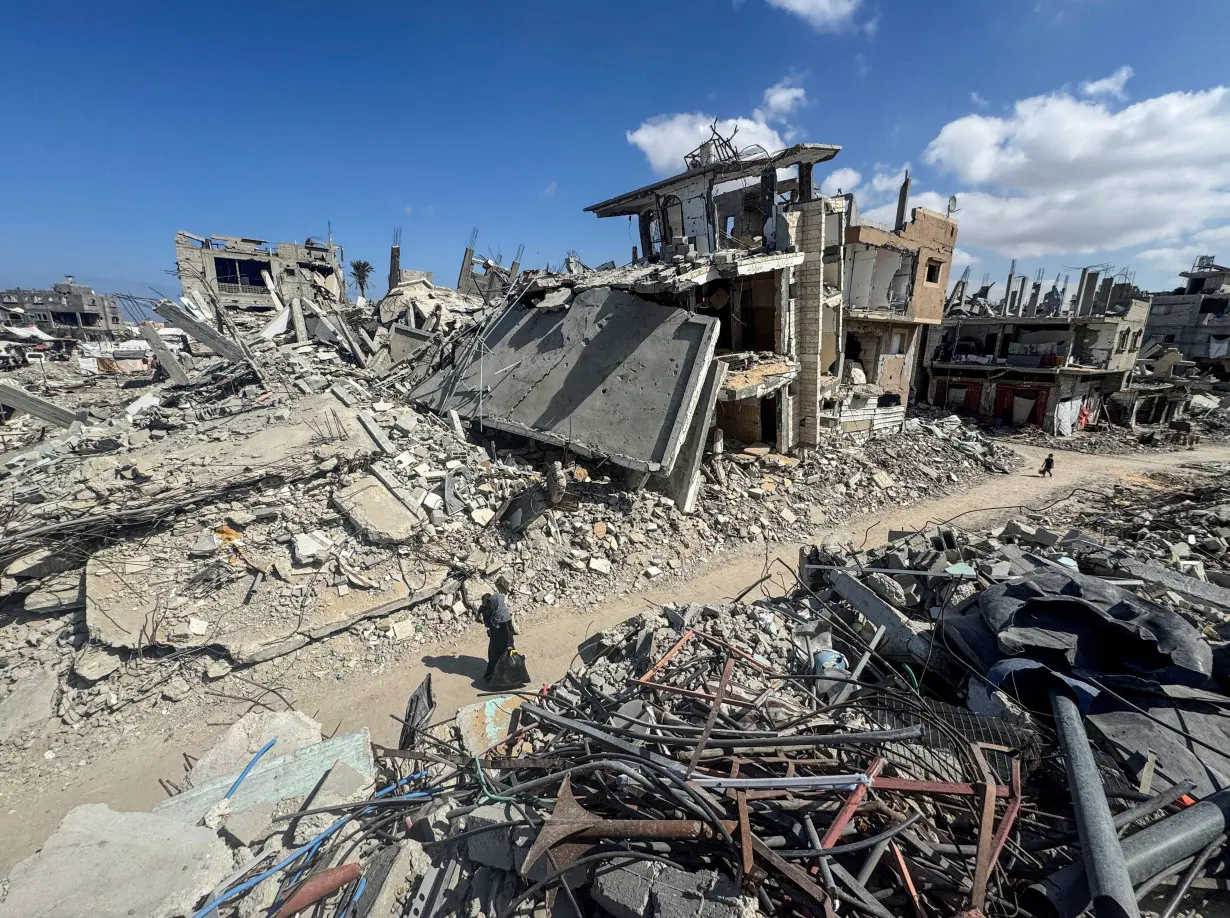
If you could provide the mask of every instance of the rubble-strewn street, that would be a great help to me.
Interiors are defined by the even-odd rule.
[[[390,250],[387,293],[368,299],[373,265],[345,258],[332,230],[301,242],[175,232],[178,297],[99,294],[70,276],[48,290],[4,292],[0,370],[0,918],[33,916],[615,918],[826,916],[1005,918],[1213,918],[1230,882],[1230,509],[1226,335],[1147,334],[1177,307],[1200,326],[1221,318],[1230,270],[1201,255],[1180,294],[1151,294],[1108,266],[1086,266],[1073,292],[1010,272],[1003,299],[952,278],[959,208],[911,207],[911,175],[875,176],[870,197],[897,189],[892,225],[862,218],[857,197],[814,173],[842,151],[830,143],[737,147],[714,120],[679,172],[585,208],[600,219],[627,218],[631,260],[588,266],[575,251],[540,269],[467,244],[454,288],[402,263],[400,229]]]

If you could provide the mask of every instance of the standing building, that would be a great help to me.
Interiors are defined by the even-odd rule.
[[[0,292],[0,307],[5,325],[17,327],[33,325],[46,334],[60,338],[72,338],[82,341],[110,341],[114,332],[123,328],[124,324],[114,298],[97,292],[91,287],[76,283],[70,274],[50,289],[32,290],[18,288]]]
[[[1170,293],[1153,293],[1146,331],[1146,344],[1158,344],[1175,347],[1186,359],[1194,361],[1200,370],[1210,370],[1222,379],[1230,379],[1230,268],[1218,265],[1213,255],[1203,255],[1196,258],[1191,270],[1180,274],[1185,284]]]
[[[1104,415],[1104,400],[1130,389],[1149,310],[1148,301],[1132,295],[1135,288],[1125,284],[1106,287],[1108,297],[1114,289],[1124,294],[1120,299],[1089,298],[1088,312],[1080,311],[1083,298],[1079,288],[1068,312],[1052,315],[1020,309],[1020,298],[1006,297],[996,314],[985,314],[985,303],[972,312],[966,304],[956,304],[940,325],[930,329],[924,353],[929,403],[989,422],[1018,426],[1032,423],[1053,434],[1067,435]]]
[[[734,151],[718,137],[688,155],[685,172],[586,208],[600,217],[636,217],[640,244],[634,252],[635,266],[673,265],[678,275],[669,285],[632,284],[629,288],[643,294],[674,293],[685,308],[719,319],[716,356],[727,365],[726,382],[719,393],[715,421],[722,434],[747,443],[766,443],[785,453],[797,445],[816,445],[832,428],[863,434],[902,426],[921,325],[940,321],[956,232],[956,222],[917,207],[905,222],[906,187],[902,191],[896,228],[860,223],[853,195],[823,196],[813,180],[814,167],[837,156],[840,146],[802,143],[776,153]]]
[[[905,405],[909,402],[919,350],[927,327],[938,325],[943,319],[946,292],[957,233],[955,220],[923,208],[914,208],[908,223],[905,219],[910,181],[907,173],[900,189],[895,227],[890,228],[859,219],[853,203],[849,209],[854,213],[845,235],[844,338],[844,361],[847,383],[864,385],[862,401],[864,411],[874,397],[877,406]],[[846,415],[857,410],[853,394]]]
[[[336,244],[309,239],[304,243],[271,243],[257,239],[214,235],[207,239],[181,230],[175,238],[177,267],[185,297],[201,296],[206,304],[215,301],[229,309],[261,312],[275,309],[275,303],[264,278],[268,276],[286,302],[294,297],[311,298],[327,293],[340,302],[345,300],[345,281],[342,269],[344,257],[342,248]]]

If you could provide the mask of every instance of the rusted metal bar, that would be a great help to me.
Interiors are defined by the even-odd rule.
[[[853,816],[858,806],[866,796],[869,784],[861,784],[853,790],[827,830],[821,841],[821,848],[831,848]],[[870,781],[874,782],[885,763],[884,759],[878,757],[870,761],[865,772]]]
[[[752,844],[755,854],[762,858],[801,892],[822,908],[828,904],[828,898],[824,892],[812,879],[805,870],[781,858],[777,855],[757,837],[752,835]]]
[[[911,898],[916,918],[928,918],[923,907],[918,892],[911,875],[907,863],[898,846],[893,841],[889,847],[894,859],[895,865],[902,878],[903,883]]]
[[[733,655],[728,655],[724,664],[710,711],[698,742],[692,756],[686,772],[686,776],[691,776],[707,744],[718,715],[726,689],[734,669],[736,659]]]
[[[1001,820],[994,837],[991,856],[992,864],[996,863],[1000,855],[1023,804],[1020,763],[1019,758],[1014,757],[1012,761],[1012,770],[1011,779],[1012,795],[1004,815]]]
[[[359,863],[350,863],[320,871],[305,880],[287,900],[273,918],[289,918],[359,878],[361,872]]]
[[[738,818],[738,826],[742,857],[742,867],[745,874],[751,872],[753,865],[753,856],[752,841],[746,791],[740,790],[736,792],[736,799]]]

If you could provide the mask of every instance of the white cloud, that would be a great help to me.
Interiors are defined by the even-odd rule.
[[[769,5],[789,12],[802,18],[818,31],[823,32],[838,31],[851,25],[855,14],[861,6],[862,0],[767,0]],[[872,35],[876,26],[871,25]],[[878,22],[878,18],[871,21]]]
[[[978,257],[958,247],[953,250],[952,263],[953,267],[963,267],[970,265],[977,264],[980,260]]]
[[[1099,99],[1080,99],[1064,92],[1018,100],[1010,117],[969,115],[946,124],[925,150],[925,163],[958,179],[960,239],[967,244],[988,248],[1007,257],[1028,258],[1060,253],[1088,253],[1140,246],[1158,247],[1191,246],[1187,236],[1230,221],[1230,89],[1217,87],[1208,90],[1169,93],[1115,110]],[[941,211],[946,197],[935,194]]]
[[[988,100],[976,91],[971,91],[970,98],[972,104],[979,108],[986,108],[989,104]]]
[[[753,115],[759,120],[766,122],[785,121],[788,116],[807,103],[806,92],[803,87],[794,85],[794,79],[786,78],[764,91],[762,106],[754,110]]]
[[[1107,96],[1120,99],[1125,97],[1124,87],[1133,74],[1133,69],[1126,65],[1119,68],[1112,74],[1101,79],[1090,81],[1085,81],[1080,84],[1080,93],[1087,97],[1096,97]]]
[[[861,181],[861,176],[859,172],[851,168],[844,167],[835,170],[824,179],[821,184],[821,192],[825,195],[836,195],[839,190],[844,193],[849,193],[855,191]]]
[[[407,203],[403,209],[404,214],[408,216],[413,213],[413,205]]]
[[[1181,271],[1189,269],[1197,256],[1207,254],[1215,255],[1230,248],[1230,225],[1224,225],[1194,232],[1184,238],[1179,244],[1162,246],[1141,251],[1136,254],[1135,258],[1150,264],[1169,274],[1177,275]]]
[[[710,126],[716,122],[718,132],[728,138],[735,132],[733,143],[740,151],[756,143],[770,153],[783,149],[799,135],[798,129],[787,117],[806,104],[806,91],[787,78],[765,90],[762,105],[754,110],[752,116],[720,119],[711,114],[700,112],[665,114],[649,118],[633,131],[626,132],[627,141],[644,152],[652,169],[659,174],[668,175],[684,171],[683,157],[712,136]]]
[[[540,194],[543,197],[550,197],[554,196],[558,188],[557,182],[553,180],[544,188]]]

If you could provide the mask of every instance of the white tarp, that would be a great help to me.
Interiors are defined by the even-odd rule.
[[[1055,410],[1055,433],[1060,436],[1071,436],[1077,423],[1082,405],[1082,400],[1077,398],[1069,398],[1060,401]]]
[[[1209,358],[1217,358],[1226,357],[1230,350],[1230,337],[1211,337],[1209,341]]]

